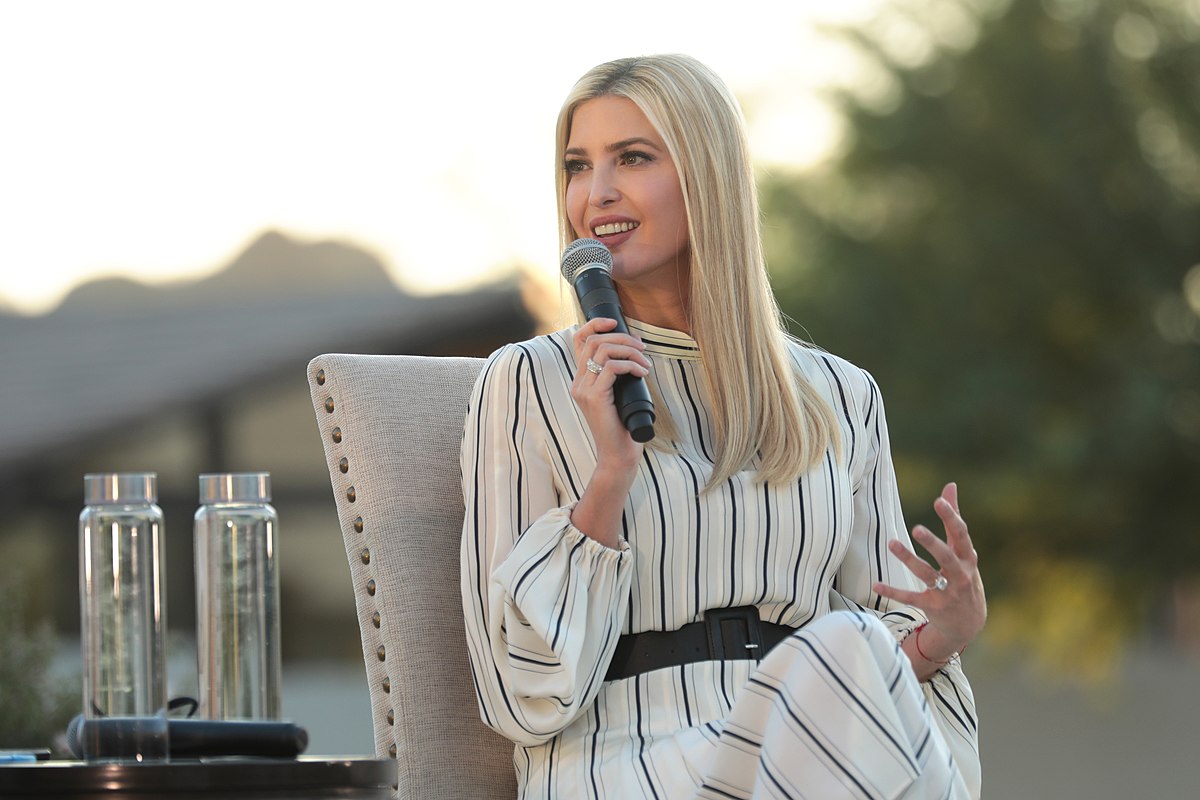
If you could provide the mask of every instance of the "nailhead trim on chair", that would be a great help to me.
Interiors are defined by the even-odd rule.
[[[364,634],[368,629],[379,631],[375,652],[378,664],[386,661],[386,651],[381,639],[382,617],[379,608],[364,608],[361,613],[365,613],[370,621],[370,629],[360,620],[360,629]],[[322,405],[325,412],[332,415],[338,410],[341,401],[334,399],[338,388],[331,384]],[[337,422],[328,434],[335,445],[342,445],[349,436]],[[339,455],[334,463],[332,454],[331,462],[336,464],[337,474],[348,475],[350,471],[350,460],[348,455]],[[358,491],[354,484],[346,484],[341,489],[347,502],[356,503],[358,499]],[[313,379],[316,385],[324,387],[333,376],[327,374],[325,368],[314,371]],[[378,586],[374,576],[368,573],[365,589],[367,597],[375,598]],[[362,547],[357,555],[360,562],[367,567],[371,564],[370,547]],[[365,525],[362,515],[356,515],[351,524],[356,533],[364,533]],[[391,688],[390,676],[385,673],[379,685],[384,693],[390,694]],[[395,724],[395,708],[389,708],[386,717],[387,724],[393,729]],[[395,760],[397,753],[397,747],[393,739],[387,749],[388,755]],[[369,679],[373,670],[368,666]]]

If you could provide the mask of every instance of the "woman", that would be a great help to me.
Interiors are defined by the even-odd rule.
[[[467,415],[462,457],[465,502],[462,587],[469,649],[484,722],[513,740],[521,797],[976,797],[979,775],[974,703],[956,656],[982,627],[987,612],[975,556],[952,483],[933,504],[946,529],[946,542],[918,525],[913,534],[937,560],[937,568],[912,554],[903,525],[879,392],[867,372],[787,337],[769,288],[759,240],[757,200],[739,107],[719,78],[688,56],[660,56],[612,61],[586,73],[565,102],[557,124],[561,242],[597,237],[613,252],[613,274],[631,335],[602,319],[498,350],[484,366]],[[632,441],[614,411],[612,386],[620,374],[646,378],[657,401],[656,439],[647,447]]]

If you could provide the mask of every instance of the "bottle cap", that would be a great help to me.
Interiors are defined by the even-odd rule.
[[[271,501],[270,477],[268,472],[243,473],[201,474],[199,478],[199,497],[201,504],[240,502],[267,502]]]
[[[157,475],[153,471],[145,473],[116,473],[88,474],[84,475],[85,489],[85,505],[156,503],[157,499]]]

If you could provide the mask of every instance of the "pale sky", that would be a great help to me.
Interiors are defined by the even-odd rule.
[[[866,24],[878,0],[829,0],[652,2],[584,6],[559,2],[322,2],[258,0],[0,0],[0,306],[31,313],[48,310],[77,282],[102,275],[127,275],[150,283],[198,277],[225,265],[264,229],[272,228],[302,239],[340,238],[375,251],[401,285],[420,292],[447,289],[517,262],[552,277],[558,271],[553,194],[553,125],[561,101],[581,73],[604,60],[643,53],[686,52],[709,64],[729,82],[747,109],[755,155],[761,165],[811,165],[840,137],[836,117],[819,101],[817,88],[849,81],[858,66],[849,49],[813,29],[813,21]]]

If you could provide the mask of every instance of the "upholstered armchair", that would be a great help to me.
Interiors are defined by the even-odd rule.
[[[480,720],[468,662],[459,589],[459,548],[463,511],[460,483],[459,450],[469,393],[483,362],[479,359],[326,354],[309,363],[308,376],[353,583],[371,701],[376,755],[394,758],[398,769],[396,798],[442,800],[516,797],[511,743],[486,728]]]

